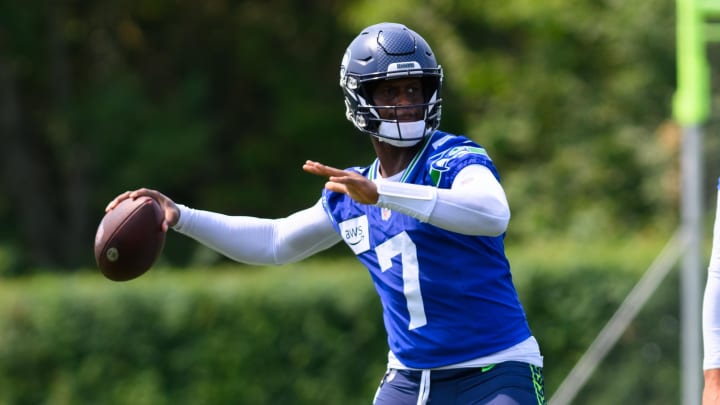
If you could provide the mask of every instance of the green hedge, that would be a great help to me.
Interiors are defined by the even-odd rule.
[[[544,369],[547,399],[555,391],[661,250],[666,241],[659,230],[656,234],[639,234],[626,239],[609,240],[537,240],[534,244],[518,246],[510,244],[508,254],[513,264],[513,273],[534,334],[539,340],[544,357]],[[573,403],[586,405],[635,404],[673,405],[681,402],[679,366],[678,273],[676,268],[663,282],[581,390]]]
[[[0,310],[0,404],[275,404],[284,403],[367,404],[384,369],[385,348],[379,304],[372,290],[368,289],[369,277],[361,272],[314,273],[304,276],[288,270],[268,271],[265,276],[249,269],[243,273],[150,274],[129,283],[113,283],[92,275],[58,278],[43,277],[6,283],[2,291]]]
[[[369,404],[385,367],[386,345],[379,303],[367,273],[355,261],[315,261],[273,269],[235,266],[231,269],[180,271],[156,269],[137,280],[125,283],[107,282],[95,272],[62,277],[45,275],[0,281],[0,404]],[[572,266],[556,257],[541,262],[525,256],[516,262],[515,278],[534,332],[544,352],[547,395],[548,399],[644,270],[631,261]],[[630,403],[675,404],[678,400],[676,279],[667,280],[580,394],[577,404]]]

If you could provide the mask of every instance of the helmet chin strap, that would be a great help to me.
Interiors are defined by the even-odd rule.
[[[404,122],[381,122],[378,129],[378,134],[377,138],[381,141],[397,147],[410,147],[416,145],[427,135],[425,130],[426,124],[424,120],[418,120],[420,121]]]

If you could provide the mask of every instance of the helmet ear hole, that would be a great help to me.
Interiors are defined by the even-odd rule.
[[[427,104],[434,97],[439,97],[440,83],[437,77],[423,77],[422,81],[424,100]]]
[[[377,104],[373,97],[373,95],[379,83],[379,80],[374,80],[370,81],[364,83],[361,87],[362,87],[359,91],[368,102],[369,104],[373,105]]]

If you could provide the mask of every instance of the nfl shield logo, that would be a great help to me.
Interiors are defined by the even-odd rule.
[[[383,221],[386,221],[390,219],[391,215],[391,210],[387,208],[382,208],[381,211],[381,217]]]

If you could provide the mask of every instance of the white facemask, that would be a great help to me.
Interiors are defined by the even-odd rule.
[[[397,123],[393,122],[381,122],[378,129],[378,133],[383,136],[376,137],[381,141],[397,147],[409,147],[418,144],[427,134],[425,129],[426,125],[425,120],[418,120],[420,121],[404,122]]]

